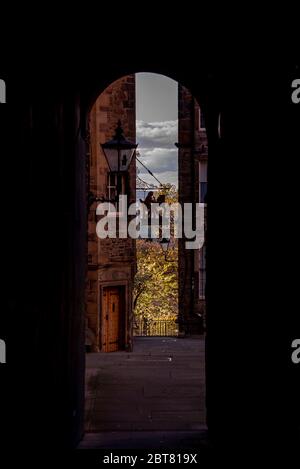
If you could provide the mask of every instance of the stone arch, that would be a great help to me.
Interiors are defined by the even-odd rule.
[[[146,67],[120,67],[120,69],[115,68],[113,73],[106,74],[104,78],[100,74],[99,77],[94,76],[81,87],[81,114],[86,126],[88,121],[88,115],[96,100],[110,85],[124,76],[141,72],[148,73],[154,73],[165,76],[176,81],[188,89],[197,101],[204,112],[206,124],[209,149],[211,157],[218,154],[220,149],[218,144],[220,139],[219,124],[219,118],[221,110],[221,104],[220,93],[216,92],[218,85],[215,75],[207,74],[203,69],[199,72],[190,74],[174,69],[171,73],[162,66],[157,65]],[[210,388],[212,380],[208,379],[207,384],[207,404],[212,410],[213,402],[213,397]],[[213,346],[209,341],[206,346],[206,362],[208,359],[208,355]],[[214,413],[211,411],[207,413],[211,426],[214,422]],[[79,431],[79,435],[82,434],[82,427]],[[209,320],[206,327],[210,327]],[[210,367],[209,370],[208,374],[212,372]],[[86,127],[84,133],[86,132]]]
[[[14,278],[16,265],[26,265],[26,272],[17,288],[7,280],[6,298],[8,315],[19,323],[11,340],[10,347],[15,353],[29,349],[28,355],[35,358],[20,371],[20,380],[30,383],[21,400],[16,394],[14,416],[23,420],[32,422],[32,428],[41,445],[46,444],[55,435],[59,446],[75,446],[81,437],[83,428],[84,386],[84,290],[86,259],[86,206],[85,161],[86,151],[85,134],[88,111],[94,100],[105,87],[117,78],[133,72],[150,71],[170,77],[188,88],[207,112],[208,135],[211,155],[215,148],[215,115],[219,109],[218,102],[214,97],[215,84],[204,69],[199,72],[169,60],[169,70],[163,65],[131,66],[108,64],[94,73],[82,74],[82,79],[74,79],[76,68],[62,81],[60,72],[54,80],[52,74],[35,75],[31,73],[21,89],[17,80],[9,83],[13,92],[7,110],[9,114],[4,124],[5,139],[0,142],[3,153],[8,155],[3,162],[8,179],[14,177],[16,191],[9,191],[7,218],[10,228],[7,232],[4,245],[11,246],[3,255],[3,267],[6,271],[8,279]],[[27,208],[16,216],[16,209],[20,201],[20,194],[28,201]],[[28,227],[22,234],[22,241],[25,248],[20,251],[14,248],[20,244],[20,226]],[[47,261],[40,276],[43,254]],[[15,420],[9,416],[8,423]]]
[[[191,327],[187,325],[182,325],[187,321],[180,319],[180,326],[181,332],[185,329],[191,331],[201,327],[196,325],[199,320],[199,310],[204,309],[203,300],[195,309],[193,305],[195,295],[192,286],[188,292],[185,283],[194,284],[194,274],[189,274],[187,279],[186,273],[181,273],[189,269],[194,270],[189,267],[194,265],[194,252],[185,252],[184,243],[180,243],[180,251],[179,270],[181,274],[181,279],[185,279],[185,281],[180,281],[180,287],[179,304],[180,306],[179,317],[182,318],[185,310],[191,311],[189,321],[193,322],[191,318],[194,318],[195,325]],[[164,76],[175,81],[184,88],[188,90],[188,94],[197,102],[202,109],[201,104],[202,102],[204,110],[207,105],[205,98],[206,95],[194,85],[194,88],[197,93],[198,99],[186,85],[189,84],[189,80],[186,80],[183,76],[183,83],[178,81],[180,74],[172,73],[166,73],[159,67],[155,67],[150,72],[143,69],[143,73],[154,73],[157,75]],[[128,70],[133,73],[121,76],[117,74],[114,77],[112,82],[108,83],[105,80],[104,85],[95,87],[97,90],[90,94],[90,101],[88,101],[86,110],[87,116],[95,107],[95,101],[107,91],[110,87],[119,82],[127,76],[129,77],[136,73],[139,73],[140,69],[136,68]],[[191,183],[189,184],[191,187],[189,192],[185,194],[183,202],[189,202],[196,201],[194,191],[195,184],[197,184],[196,178],[192,176],[194,167],[190,164],[190,156],[184,160],[189,160],[188,163],[191,167],[189,171]],[[218,117],[214,116],[214,121],[216,121],[216,128],[218,131],[219,122]],[[179,182],[179,187],[187,187],[186,180],[185,183]],[[183,158],[182,150],[178,151],[179,160]],[[93,295],[96,299],[97,295],[94,287]],[[219,135],[216,131],[211,133],[218,136]],[[185,262],[188,256],[189,261]],[[186,301],[182,301],[185,296]],[[96,317],[94,312],[92,317]],[[84,121],[88,122],[87,117]],[[179,174],[181,170],[179,165]],[[99,96],[95,97],[99,92]],[[97,345],[95,350],[98,350]],[[192,128],[195,127],[193,123]],[[198,282],[196,279],[196,286]]]

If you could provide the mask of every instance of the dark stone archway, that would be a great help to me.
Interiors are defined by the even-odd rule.
[[[271,141],[274,107],[265,105],[264,90],[254,69],[236,62],[215,66],[202,58],[200,67],[196,47],[194,56],[158,57],[157,51],[138,64],[119,63],[107,58],[103,66],[96,66],[92,76],[79,57],[68,68],[63,62],[67,55],[54,58],[49,53],[44,63],[27,64],[26,73],[7,75],[7,106],[1,109],[1,143],[2,169],[5,180],[1,187],[2,215],[6,226],[2,233],[2,269],[4,274],[2,300],[4,313],[1,319],[2,336],[7,342],[7,359],[9,363],[5,372],[4,398],[1,402],[4,434],[2,441],[13,441],[17,425],[20,447],[37,446],[74,447],[82,435],[84,384],[84,326],[83,315],[86,250],[85,138],[87,113],[95,98],[115,79],[133,72],[150,71],[167,75],[189,88],[205,111],[209,143],[209,194],[207,267],[208,271],[207,404],[209,433],[217,441],[250,443],[246,436],[255,432],[256,441],[262,444],[266,435],[274,437],[276,425],[289,425],[287,434],[292,434],[297,424],[296,392],[285,414],[288,388],[275,387],[277,376],[287,377],[285,359],[266,364],[267,341],[272,337],[280,341],[278,326],[281,314],[259,299],[264,290],[262,259],[247,238],[255,238],[256,228],[249,222],[266,213],[253,200],[253,181],[249,176],[249,165],[255,149],[256,159],[265,163],[265,171],[269,167],[270,151],[274,146]],[[256,85],[255,94],[249,86],[246,100],[243,83],[238,77],[246,77],[248,85]],[[256,137],[264,138],[259,145],[253,145],[253,118],[256,124]],[[256,265],[255,290],[253,295],[253,278],[249,268]],[[222,116],[221,139],[218,133],[218,120],[220,112]],[[262,191],[256,186],[256,200],[261,201]],[[260,238],[265,247],[268,239]],[[296,128],[292,136],[296,142]]]
[[[181,75],[177,64],[178,72],[169,73],[166,66],[150,65],[145,68],[141,66],[120,67],[109,71],[109,66],[104,70],[95,70],[94,76],[85,76],[76,83],[76,75],[63,76],[62,81],[53,78],[28,76],[21,90],[18,82],[9,81],[10,102],[5,124],[7,131],[5,141],[1,142],[6,153],[7,174],[11,177],[17,190],[11,191],[7,207],[7,218],[10,228],[5,244],[16,247],[6,252],[5,263],[8,274],[7,279],[16,279],[17,283],[9,281],[5,289],[9,314],[7,326],[8,355],[11,367],[20,369],[19,365],[23,350],[30,357],[20,371],[20,380],[29,384],[22,391],[23,398],[14,410],[22,421],[31,421],[34,433],[45,443],[55,434],[56,441],[63,446],[73,446],[81,438],[83,427],[84,382],[84,287],[86,263],[86,234],[85,139],[88,112],[94,100],[111,81],[132,71],[137,72],[147,69],[153,72],[165,74],[188,85],[202,103],[208,94],[202,83],[209,82],[205,73],[197,75],[191,70],[192,81],[187,73]]]

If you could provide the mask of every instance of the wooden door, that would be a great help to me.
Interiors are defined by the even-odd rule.
[[[116,287],[107,287],[103,289],[102,313],[101,322],[101,340],[102,338],[101,350],[105,352],[111,352],[119,350],[120,338],[120,290]]]

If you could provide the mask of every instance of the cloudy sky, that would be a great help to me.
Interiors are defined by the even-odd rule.
[[[174,144],[178,139],[178,86],[176,82],[164,76],[150,73],[138,73],[136,76],[136,102],[137,136],[138,148],[141,160],[156,176],[163,183],[170,183],[178,185],[178,172],[177,149]],[[137,166],[140,170],[139,175],[145,182],[155,183],[155,181],[137,161]]]

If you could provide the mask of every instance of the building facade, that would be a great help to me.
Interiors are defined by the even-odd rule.
[[[178,135],[179,165],[179,200],[180,204],[189,203],[204,203],[204,228],[206,229],[207,178],[208,143],[204,117],[199,105],[188,89],[178,84]],[[185,249],[185,238],[181,238],[179,242],[179,330],[186,334],[195,334],[202,333],[205,327],[206,309],[205,303],[206,279],[206,249],[205,242],[200,250]]]
[[[113,238],[99,239],[96,233],[96,225],[100,218],[96,213],[97,204],[101,201],[115,201],[117,184],[116,174],[110,172],[101,144],[111,139],[114,134],[119,119],[126,139],[135,142],[136,135],[135,128],[136,124],[135,111],[135,75],[130,75],[122,78],[113,83],[99,96],[90,112],[89,154],[87,155],[89,200],[88,207],[88,266],[86,292],[86,346],[88,350],[106,352],[132,349],[132,291],[134,276],[136,272],[136,259],[135,240],[128,238]],[[130,164],[128,172],[122,177],[121,192],[127,195],[129,204],[135,201],[136,185],[136,167],[134,157]]]

